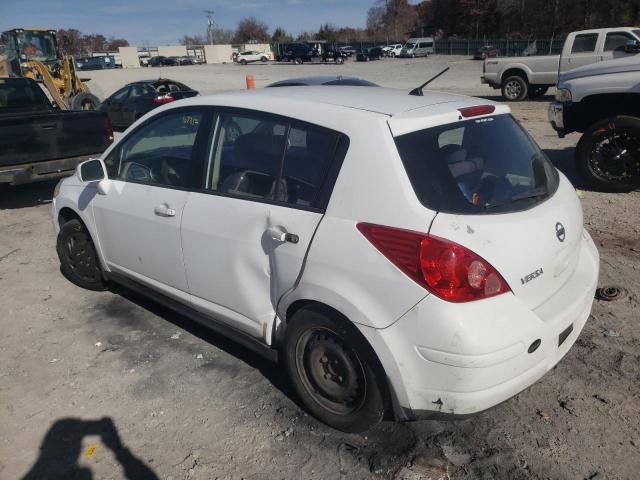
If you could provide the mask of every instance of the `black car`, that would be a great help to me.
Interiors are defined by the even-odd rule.
[[[332,61],[338,64],[343,64],[348,55],[338,48],[334,46],[328,46],[323,49],[322,55],[322,61],[327,62]]]
[[[288,79],[275,82],[267,86],[267,88],[274,87],[305,86],[316,86],[320,85],[335,86],[358,86],[377,87],[378,85],[372,82],[355,77],[340,76],[313,76]]]
[[[384,53],[381,47],[373,47],[362,51],[358,52],[356,56],[356,61],[363,61],[378,60],[384,56]]]
[[[292,61],[296,64],[300,64],[311,61],[314,55],[314,51],[312,47],[307,44],[299,43],[293,43],[295,44],[290,44],[285,47],[284,52],[282,56],[282,60],[288,61]]]
[[[149,58],[148,65],[153,67],[166,66],[174,66],[179,64],[175,57],[156,56]]]
[[[126,128],[149,111],[161,105],[185,98],[196,96],[198,92],[183,84],[169,79],[159,79],[134,82],[129,84],[117,91],[109,97],[100,105],[99,109],[107,112],[114,127],[119,128]]]

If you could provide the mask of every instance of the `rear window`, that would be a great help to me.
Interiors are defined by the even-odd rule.
[[[46,96],[39,86],[34,82],[18,78],[0,78],[0,111],[5,110],[46,110],[52,108]]]
[[[492,117],[484,117],[422,130],[399,136],[395,140],[401,158],[414,190],[421,203],[432,210],[460,214],[504,213],[525,210],[543,201],[556,191],[559,179],[557,171],[530,137],[510,115],[500,115]]]

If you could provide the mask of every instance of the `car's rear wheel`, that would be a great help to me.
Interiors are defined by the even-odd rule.
[[[288,325],[283,350],[285,364],[288,376],[296,393],[310,413],[323,422],[339,430],[347,432],[362,432],[376,425],[383,419],[387,403],[385,376],[373,351],[354,326],[327,308],[320,306],[309,306],[296,312]]]
[[[337,57],[336,60],[336,64],[340,65],[344,63],[344,58],[340,57]]]
[[[294,64],[299,65],[303,63],[303,60],[301,58],[297,57],[294,60]]]
[[[261,60],[263,63],[268,61],[268,58],[266,56],[262,56],[264,57],[261,57]]]
[[[618,116],[600,121],[588,128],[577,144],[575,156],[575,165],[578,172],[594,187],[602,190],[614,192],[626,192],[640,188],[640,120],[633,117]]]
[[[101,291],[106,289],[106,284],[93,242],[89,233],[83,223],[78,219],[72,219],[62,225],[57,238],[56,250],[60,261],[61,271],[65,277],[75,284],[85,289]]]
[[[528,85],[525,79],[518,75],[507,77],[502,84],[502,88],[501,89],[503,98],[509,101],[520,101],[527,97],[528,91]]]

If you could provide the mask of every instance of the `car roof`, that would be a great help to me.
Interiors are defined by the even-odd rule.
[[[450,103],[454,103],[466,106],[496,104],[493,102],[466,96],[425,90],[423,96],[409,95],[407,90],[403,90],[379,87],[375,88],[363,88],[359,86],[310,86],[303,88],[295,87],[265,88],[230,92],[207,96],[191,98],[177,103],[184,105],[235,105],[240,106],[255,103],[266,105],[270,101],[276,101],[280,106],[284,105],[293,109],[296,105],[313,103],[340,109],[352,109],[390,116],[410,116],[412,111],[430,107],[434,107],[434,112],[443,110],[435,106]]]

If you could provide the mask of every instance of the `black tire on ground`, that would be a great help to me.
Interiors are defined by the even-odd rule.
[[[82,222],[77,219],[72,219],[62,225],[57,238],[56,249],[60,262],[61,271],[66,278],[76,285],[89,290],[101,291],[106,289],[107,287],[91,236]]]
[[[264,56],[262,58],[261,56],[261,60],[262,62],[266,62],[268,61],[268,57]]]
[[[345,432],[364,432],[382,421],[388,405],[386,378],[377,358],[370,346],[353,325],[330,309],[319,305],[314,305],[303,308],[295,313],[288,324],[282,352],[288,377],[298,397],[313,416],[332,427]]]
[[[503,81],[501,89],[503,98],[509,101],[520,101],[526,98],[528,93],[528,85],[526,80],[522,76],[514,75],[507,78]]]
[[[340,65],[344,63],[344,58],[342,57],[337,57],[336,60],[336,64]]]
[[[579,141],[575,153],[575,168],[591,186],[601,190],[611,192],[627,192],[640,188],[640,119],[635,117],[619,116],[606,119],[596,123],[587,129]]]
[[[296,57],[294,60],[294,64],[299,65],[303,63],[303,62],[302,58]]]
[[[247,60],[246,59],[242,59],[238,62],[242,65],[246,65],[247,64]]]
[[[394,52],[392,52],[391,55],[392,58],[395,58],[396,57],[396,53]]]
[[[549,88],[548,86],[529,86],[529,92],[528,94],[529,98],[538,98],[544,96],[547,92]]]
[[[98,97],[89,92],[81,92],[76,95],[70,99],[69,105],[71,108],[71,110],[96,110],[101,103]]]

